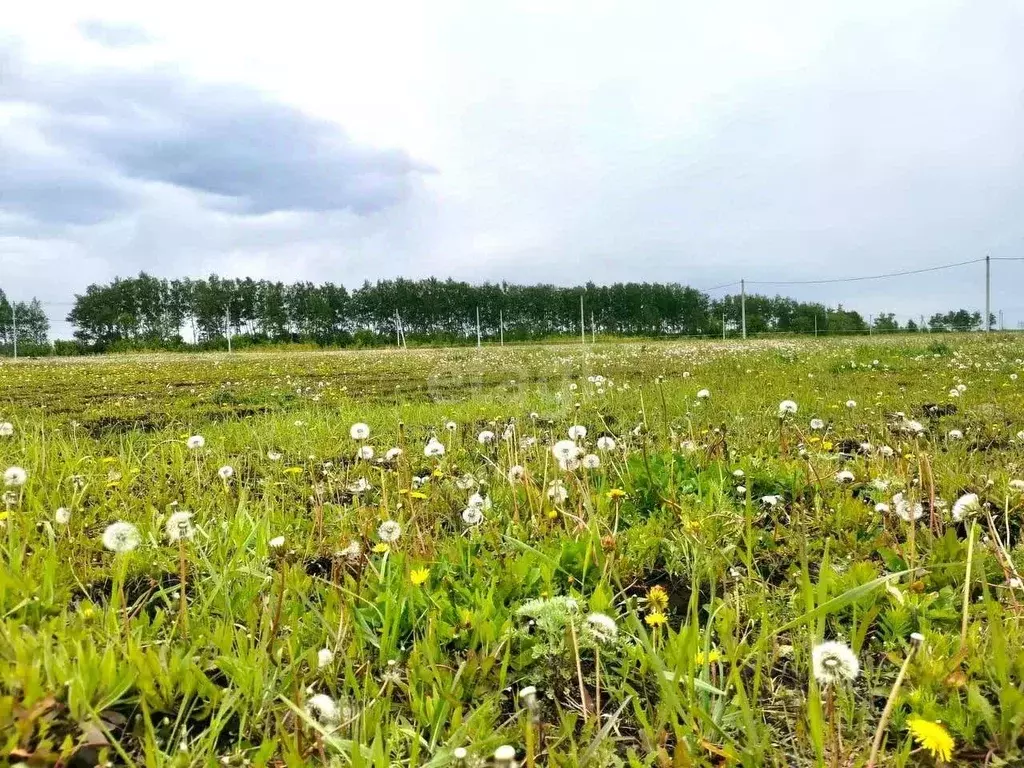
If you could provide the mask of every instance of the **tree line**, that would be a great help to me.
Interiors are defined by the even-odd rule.
[[[214,274],[204,279],[164,279],[145,274],[90,286],[76,297],[67,319],[74,327],[75,342],[55,342],[60,353],[147,349],[222,348],[229,332],[236,346],[282,343],[310,343],[325,346],[377,346],[395,343],[400,330],[411,344],[463,344],[476,342],[478,309],[481,336],[488,340],[531,341],[593,333],[622,337],[739,335],[741,326],[741,296],[731,295],[715,298],[683,284],[627,283],[565,287],[547,284],[471,283],[433,278],[381,280],[349,291],[344,285],[223,278]],[[852,334],[868,332],[869,324],[859,313],[818,303],[754,294],[745,297],[747,335],[782,333]],[[45,345],[49,325],[41,305],[36,300],[16,305],[19,344],[28,354],[29,344]],[[981,314],[960,310],[932,316],[927,327],[933,330],[969,330],[981,327]],[[0,347],[9,352],[12,336],[12,307],[0,290]],[[873,317],[870,329],[885,332],[920,329],[912,320],[902,328],[892,314]]]
[[[29,302],[11,302],[4,291],[0,288],[0,353],[13,354],[16,339],[20,353],[28,355],[45,354],[49,351],[48,335],[50,326],[47,314],[39,300],[34,298]]]

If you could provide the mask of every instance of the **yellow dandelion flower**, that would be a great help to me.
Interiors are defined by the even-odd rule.
[[[655,628],[659,627],[667,623],[667,618],[663,612],[655,611],[650,613],[645,617],[645,621],[650,627]]]
[[[413,569],[410,574],[410,581],[415,586],[419,586],[425,583],[429,577],[430,572],[429,568]]]
[[[624,490],[616,488],[613,488],[607,492],[607,497],[612,500],[624,497],[626,494]]]
[[[385,553],[389,551],[389,546],[383,542],[378,542],[372,549],[373,553],[381,554]]]
[[[558,517],[558,512],[555,510],[548,510],[547,515],[550,519],[554,519]]]
[[[285,469],[284,471],[289,474],[295,474],[293,475],[301,474],[303,470],[302,467],[296,466],[292,466]]]
[[[833,441],[829,441],[825,440],[827,441],[823,441],[822,446],[824,450],[831,450],[834,446]]]
[[[695,655],[695,663],[699,665],[709,664],[717,662],[722,659],[722,655],[718,649],[713,648],[706,654],[702,651],[698,651]]]
[[[655,585],[650,588],[647,594],[646,599],[651,611],[663,613],[667,610],[669,600],[666,590],[661,585]]]
[[[436,478],[442,478],[444,475],[443,471],[439,468],[434,470],[433,469],[432,475]]]
[[[419,491],[412,491],[410,494],[410,498],[424,500],[428,498],[426,494]]]
[[[917,743],[935,758],[945,761],[949,761],[956,742],[941,723],[926,720],[915,717],[908,720],[907,726]]]

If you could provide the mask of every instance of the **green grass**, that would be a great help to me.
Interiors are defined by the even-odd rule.
[[[883,731],[882,765],[938,765],[908,734],[908,719],[940,720],[955,742],[953,764],[1019,764],[1024,758],[1024,654],[1018,573],[1024,469],[1024,350],[1011,335],[726,343],[659,343],[437,350],[164,355],[9,362],[0,365],[0,422],[11,422],[14,434],[0,438],[0,468],[23,467],[28,482],[5,488],[0,554],[0,757],[37,764],[228,765],[455,765],[454,749],[467,749],[464,765],[488,764],[498,745],[512,744],[521,764],[572,766],[865,765],[887,696],[917,632],[923,635]],[[825,639],[844,642],[860,662],[856,679],[823,686],[812,674],[812,648]],[[561,468],[550,449],[575,424],[588,428],[581,449],[600,458],[598,468]],[[113,521],[130,521],[140,532],[139,548],[119,554],[104,549],[102,533]],[[874,508],[899,494],[924,508],[916,525]],[[166,520],[182,509],[193,513],[191,539],[169,542]],[[954,521],[952,504],[969,491],[980,497],[972,516]],[[481,523],[467,526],[463,516],[473,492],[485,499]],[[400,523],[400,537],[385,546],[377,530],[386,519]],[[357,421],[370,425],[370,439],[356,442],[348,432]],[[447,447],[440,458],[423,455],[431,436]],[[799,412],[780,421],[779,402],[795,400]],[[900,428],[915,419],[927,430],[915,438]],[[206,438],[202,449],[185,446],[192,434]],[[613,450],[596,448],[601,436],[614,437]],[[365,444],[376,451],[371,461],[356,457]],[[518,692],[537,686],[532,707]],[[338,711],[316,710],[327,695]]]

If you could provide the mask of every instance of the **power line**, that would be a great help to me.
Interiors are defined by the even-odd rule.
[[[800,285],[821,284],[855,282],[911,275],[937,271],[983,262],[984,258],[970,260],[937,266],[876,275],[840,278],[794,281],[760,281],[748,280],[747,284],[758,285]]]

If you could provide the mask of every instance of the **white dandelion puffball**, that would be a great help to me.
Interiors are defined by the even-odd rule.
[[[370,429],[367,424],[359,422],[352,425],[349,432],[351,439],[359,441],[364,440],[368,438],[370,434]]]
[[[821,430],[825,428],[825,423],[822,419],[818,418],[814,418],[810,420],[810,428],[813,430]]]
[[[886,458],[892,458],[895,454],[894,449],[887,445],[883,445],[879,450],[880,455]]]
[[[71,516],[71,511],[64,507],[59,507],[54,514],[54,519],[57,524],[62,525],[66,525],[69,523]]]
[[[337,725],[340,721],[340,710],[333,698],[326,694],[317,694],[310,697],[306,703],[305,710],[309,717],[323,725],[330,726]]]
[[[582,466],[587,469],[595,469],[599,468],[601,464],[601,460],[599,456],[595,454],[587,454],[581,459]]]
[[[219,468],[218,473],[219,477],[223,480],[228,480],[233,477],[235,472],[233,467],[229,465],[225,465]]]
[[[923,506],[919,503],[911,503],[907,501],[902,493],[897,493],[892,500],[892,506],[893,510],[900,518],[906,522],[911,522],[920,519],[923,515]]]
[[[374,456],[374,448],[369,445],[365,445],[360,447],[357,453],[358,457],[363,460],[370,461]]]
[[[833,641],[827,641],[813,647],[812,654],[813,674],[819,684],[824,687],[835,684],[854,680],[859,675],[859,661],[851,649],[844,643]]]
[[[792,400],[784,400],[779,403],[778,412],[780,418],[796,413],[798,409],[798,406],[796,402]]]
[[[511,483],[519,482],[525,475],[525,468],[520,465],[514,465],[508,469],[507,478]]]
[[[102,543],[105,548],[116,553],[123,553],[131,551],[137,548],[141,542],[141,536],[137,528],[131,523],[119,521],[108,525],[102,535]]]
[[[1016,432],[1016,437],[1018,441],[1024,442],[1024,430],[1023,430]]]
[[[484,430],[479,433],[477,438],[478,442],[482,445],[487,445],[493,443],[495,436],[494,432],[489,430]]]
[[[967,386],[961,383],[956,385],[956,389],[962,393],[966,391],[967,390]]]
[[[573,425],[568,430],[568,435],[571,440],[581,440],[585,438],[587,434],[587,428],[581,425]]]
[[[451,432],[457,431],[458,425],[453,421],[448,421],[445,425],[445,429]]]
[[[183,539],[191,539],[194,534],[194,529],[191,522],[193,516],[191,512],[185,511],[179,511],[170,515],[165,525],[165,532],[170,542],[177,542]]]
[[[1020,479],[1011,479],[1008,484],[1010,489],[1019,492],[1024,492],[1024,480]]]
[[[385,520],[379,527],[377,533],[379,538],[386,543],[392,543],[398,540],[401,534],[401,528],[400,524],[392,520]]]
[[[957,429],[953,429],[948,432],[948,438],[952,440],[959,440],[963,439],[963,432]]]
[[[424,455],[429,458],[442,456],[445,452],[445,446],[435,437],[431,437],[424,449]]]
[[[465,508],[462,513],[462,518],[465,524],[469,526],[477,526],[483,519],[483,513],[481,507],[472,505]]]
[[[559,440],[552,448],[552,452],[555,458],[560,462],[569,462],[576,458],[579,452],[579,448],[573,440]]]
[[[951,397],[955,398],[960,397],[961,394],[960,391],[955,388],[949,389],[948,396]]]
[[[19,487],[24,485],[27,480],[27,473],[25,469],[17,466],[11,466],[5,470],[3,477],[5,486],[10,487]]]
[[[856,401],[852,400],[853,399],[846,401],[846,407],[850,409],[856,408],[858,406],[857,405]]]
[[[760,498],[760,503],[766,507],[773,508],[777,506],[781,500],[780,496],[776,495],[765,495]]]
[[[466,506],[477,507],[482,509],[491,507],[489,500],[484,498],[480,493],[473,493],[469,498]]]
[[[468,753],[467,749],[463,747],[458,747],[453,750],[453,757],[458,761],[463,761],[467,758]]]
[[[478,484],[477,480],[473,475],[466,473],[455,480],[456,487],[462,490],[469,490],[475,488]]]
[[[384,457],[385,461],[391,462],[396,460],[397,458],[401,456],[403,452],[401,448],[397,447],[392,447],[385,453]]]
[[[847,470],[843,470],[835,473],[835,480],[841,484],[850,483],[856,479],[852,471]]]
[[[279,549],[284,545],[285,541],[285,536],[278,536],[269,540],[268,544],[270,548],[275,549]]]
[[[501,745],[495,751],[494,756],[494,760],[498,765],[509,763],[515,759],[516,752],[514,747],[510,745]]]
[[[951,514],[954,521],[959,522],[980,512],[981,508],[980,499],[976,493],[967,493],[962,496],[954,503]]]
[[[334,653],[330,649],[325,647],[319,650],[317,654],[317,660],[318,668],[322,669],[330,665],[334,659]]]
[[[708,389],[702,389],[697,392],[697,398],[702,400],[710,398],[711,394]]]
[[[360,494],[365,492],[371,488],[369,481],[365,477],[361,477],[346,487],[348,491],[353,494]]]
[[[549,499],[556,503],[564,503],[568,497],[568,492],[562,484],[557,481],[553,481],[549,486],[547,493]]]
[[[14,431],[14,427],[12,423],[8,422],[0,422],[0,437],[9,437],[13,435]]]
[[[740,479],[745,478],[745,472],[741,469],[737,469],[732,472],[733,477]]]
[[[282,459],[283,455],[281,452],[274,450],[269,450],[267,453],[267,458],[271,461],[278,461]]]
[[[617,625],[614,619],[603,613],[596,612],[589,614],[586,618],[586,625],[596,640],[602,643],[608,643],[612,642],[616,639],[618,631]]]
[[[186,444],[187,448],[191,450],[197,450],[203,448],[206,443],[205,438],[201,435],[193,435],[187,439]]]
[[[879,502],[874,507],[874,511],[879,514],[888,514],[890,511],[890,506],[883,502]]]
[[[600,436],[597,441],[597,448],[602,451],[610,451],[615,449],[616,445],[614,438],[607,436]]]

